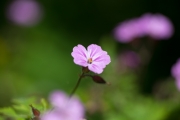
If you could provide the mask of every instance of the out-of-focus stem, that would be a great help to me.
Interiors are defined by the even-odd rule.
[[[76,85],[70,95],[71,98],[77,89],[80,83],[82,78],[84,77],[84,73],[82,73],[79,78]]]

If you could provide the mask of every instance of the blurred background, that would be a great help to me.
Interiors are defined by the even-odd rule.
[[[71,54],[73,47],[80,43],[86,47],[92,43],[100,45],[111,57],[111,62],[104,70],[101,76],[107,81],[112,85],[101,85],[94,83],[91,79],[87,78],[81,82],[76,94],[81,100],[85,107],[87,120],[176,120],[180,120],[180,97],[177,77],[173,76],[171,71],[172,67],[180,57],[180,49],[179,44],[180,34],[180,23],[179,6],[176,0],[167,1],[163,0],[88,0],[79,0],[11,0],[1,0],[0,3],[0,107],[10,106],[13,98],[24,98],[34,96],[47,98],[50,92],[58,89],[64,91],[69,94],[77,82],[78,76],[81,71],[81,67],[74,64]],[[137,21],[139,24],[142,18],[146,18],[147,22],[140,25],[136,25]],[[142,33],[135,34],[139,29]],[[131,24],[134,19],[135,26]]]

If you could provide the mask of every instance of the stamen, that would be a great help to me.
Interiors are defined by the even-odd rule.
[[[93,62],[92,58],[89,58],[87,62],[87,63],[91,64]]]

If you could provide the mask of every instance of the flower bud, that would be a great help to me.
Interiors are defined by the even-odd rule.
[[[106,84],[106,82],[101,76],[95,75],[93,76],[92,77],[92,78],[94,82],[102,84]]]
[[[40,111],[35,108],[31,105],[29,106],[31,107],[34,117],[39,117],[40,115]]]

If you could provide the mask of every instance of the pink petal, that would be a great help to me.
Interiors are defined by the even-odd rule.
[[[89,45],[87,51],[88,49],[88,55],[91,59],[92,58],[93,63],[92,64],[88,64],[89,71],[90,70],[94,72],[99,74],[102,73],[103,69],[103,67],[104,69],[106,65],[110,63],[110,57],[107,53],[107,52],[102,50],[100,46],[94,44],[90,44],[92,45]]]
[[[74,63],[81,66],[85,67],[89,66],[88,65],[87,61],[86,61],[79,59],[74,59]]]
[[[84,110],[83,106],[80,102],[79,99],[75,98],[71,98],[68,105],[69,108],[66,109],[66,112],[70,114],[68,117],[69,119],[72,118],[72,120],[81,120],[84,116]]]
[[[57,112],[53,110],[54,111],[49,111],[44,114],[41,116],[41,120],[63,120],[62,115],[61,115]]]
[[[109,55],[105,54],[103,55],[102,55],[96,58],[94,61],[95,62],[103,63],[105,66],[107,65],[111,62],[110,57]],[[103,66],[103,68],[104,68],[104,67]]]
[[[76,64],[86,67],[88,63],[87,62],[87,52],[84,46],[80,45],[77,46],[76,45],[73,49],[73,52],[70,54],[73,56],[75,64]]]
[[[174,31],[173,26],[170,20],[166,17],[160,14],[156,14],[152,16],[148,24],[147,25],[147,29],[148,33],[152,38],[159,39],[168,39],[172,36]]]
[[[104,66],[103,68],[108,64],[111,62],[110,57],[107,53],[108,52],[103,51],[96,53],[93,57],[93,61],[96,62],[100,62],[105,65]]]
[[[88,57],[92,58],[95,54],[101,51],[102,51],[101,47],[97,45],[93,44],[92,44],[90,45],[89,45],[87,49],[89,57],[88,55]]]
[[[105,51],[99,51],[95,53],[93,57],[92,56],[93,61],[100,57],[104,56],[102,55],[107,55],[107,52]]]
[[[49,98],[51,103],[54,107],[63,108],[64,108],[64,106],[67,102],[68,101],[68,97],[62,92],[58,91],[53,91],[55,92],[51,93],[50,98]]]
[[[88,64],[88,66],[89,70],[95,72],[93,73],[101,74],[103,72],[103,68],[100,66],[102,66],[101,63],[95,63],[91,64]]]
[[[171,75],[175,78],[180,78],[180,60],[179,58],[173,66],[172,65],[171,71]]]
[[[134,37],[134,29],[132,29],[131,22],[130,21],[126,21],[124,22],[119,24],[114,30],[114,35],[115,39],[116,39],[121,42],[123,43],[127,43],[132,41]]]
[[[50,101],[53,106],[53,109],[50,110],[46,112],[40,116],[41,120],[81,120],[84,116],[84,110],[83,106],[79,100],[80,99],[74,98],[75,97],[70,98],[63,93],[64,92],[58,91],[53,92],[50,96]]]

